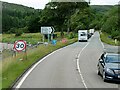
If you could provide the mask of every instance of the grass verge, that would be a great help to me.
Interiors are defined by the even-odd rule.
[[[113,45],[116,46],[120,46],[120,41],[117,41],[115,44],[115,40],[111,38],[110,39],[110,35],[104,32],[103,31],[100,35],[101,41],[107,44]]]
[[[37,47],[37,48],[30,50],[32,51],[27,51],[27,61],[26,59],[25,61],[25,56],[23,53],[19,53],[16,57],[5,58],[7,59],[3,60],[2,65],[2,69],[3,67],[2,72],[2,88],[7,88],[11,87],[11,86],[18,77],[23,73],[24,73],[24,71],[28,68],[34,63],[41,59],[42,58],[46,55],[60,48],[73,43],[77,41],[77,39],[70,39],[72,40],[68,40],[68,42],[64,43],[60,42],[56,43],[58,44],[54,46],[55,45],[49,45],[47,46],[43,45]],[[24,60],[22,61],[20,61],[20,58],[23,58]]]

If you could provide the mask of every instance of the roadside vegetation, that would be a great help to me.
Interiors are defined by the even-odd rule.
[[[43,35],[40,33],[24,33],[20,36],[15,36],[15,34],[2,34],[2,42],[5,43],[9,43],[14,44],[15,41],[20,40],[24,40],[28,43],[26,44],[33,44],[31,45],[36,44],[39,42],[43,42],[42,37],[43,39]],[[73,38],[77,38],[77,32],[76,34],[71,32],[69,32],[69,35],[67,32],[63,32],[64,35],[62,37],[61,34],[62,33],[58,32],[53,33],[57,35],[56,36],[54,39],[57,39],[55,40],[59,41],[63,38],[72,39]],[[44,40],[47,42],[47,39]]]
[[[3,77],[2,80],[3,84],[3,88],[7,88],[12,85],[15,80],[29,67],[34,63],[46,55],[57,49],[65,46],[77,41],[77,36],[78,30],[82,29],[87,30],[94,28],[96,30],[101,30],[102,33],[100,37],[103,42],[114,45],[120,45],[120,32],[118,22],[120,21],[118,17],[119,12],[118,11],[118,7],[120,7],[116,5],[114,6],[90,6],[87,2],[65,3],[51,2],[45,5],[47,6],[42,10],[32,8],[20,5],[12,4],[4,2],[3,1],[3,6],[2,29],[3,33],[1,41],[7,43],[13,43],[17,40],[21,39],[27,41],[27,44],[33,44],[31,45],[37,44],[37,43],[42,41],[42,36],[40,33],[40,27],[43,26],[53,26],[55,29],[55,34],[57,34],[56,41],[57,39],[57,44],[55,45],[47,44],[49,45],[41,45],[36,48],[28,50],[27,53],[27,60],[25,60],[26,58],[24,54],[22,53],[17,54],[16,58],[11,56],[7,58],[6,57],[4,61],[3,59],[2,66],[3,70],[2,73]],[[60,42],[63,38],[67,38],[67,42],[65,43]],[[114,39],[117,39],[117,43],[115,43]],[[47,41],[47,40],[48,39],[44,40]]]
[[[28,44],[38,44],[36,43],[42,41],[42,34],[38,33],[25,33],[20,36],[15,36],[15,34],[2,34],[2,41],[3,43],[7,42],[8,43],[12,43],[12,45],[15,41],[19,40],[23,40],[27,41]]]
[[[12,56],[8,58],[5,58],[2,63],[2,69],[3,67],[2,72],[2,88],[6,88],[10,87],[19,76],[32,65],[39,60],[48,54],[54,51],[55,50],[65,46],[73,43],[77,41],[77,40],[75,37],[74,39],[70,39],[65,43],[63,43],[59,41],[57,44],[58,45],[47,44],[49,45],[41,45],[36,48],[32,49],[27,51],[26,55],[24,54],[26,53],[18,53],[16,57],[12,57]],[[25,56],[27,55],[27,57]],[[27,60],[25,59],[27,58]]]
[[[118,25],[119,27],[119,21],[120,21],[118,17],[119,15],[119,5],[110,6],[106,5],[101,6],[97,5],[92,5],[90,6],[87,2],[67,3],[49,2],[51,3],[46,4],[46,6],[43,10],[37,9],[37,10],[33,8],[20,5],[3,2],[3,10],[2,25],[3,33],[7,33],[14,34],[19,37],[20,36],[24,33],[36,33],[40,32],[40,27],[43,26],[52,26],[55,28],[55,32],[59,32],[63,33],[64,32],[68,32],[77,33],[79,29],[89,30],[89,29],[93,28],[96,30],[100,30],[103,32],[105,32],[111,35],[112,39],[115,39],[120,40],[120,31]],[[8,41],[4,38],[3,37],[3,42],[7,42]],[[15,40],[13,39],[9,40],[12,42]],[[34,43],[36,42],[31,41]],[[15,37],[16,39],[18,38],[16,37]],[[24,37],[23,38],[24,40]]]
[[[107,12],[105,14],[100,22],[101,29],[102,33],[101,36],[101,40],[106,43],[111,45],[115,45],[120,46],[120,36],[119,21],[119,9],[118,11],[119,7],[120,6],[115,6],[112,8]],[[116,40],[118,41],[115,41]]]
[[[107,44],[113,45],[116,46],[120,46],[120,41],[118,40],[115,41],[115,39],[112,39],[111,35],[106,33],[107,32],[102,32],[100,35],[101,41]]]

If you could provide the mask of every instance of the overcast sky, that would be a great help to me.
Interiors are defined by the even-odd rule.
[[[51,1],[52,0],[0,0],[3,1],[11,3],[21,4],[26,6],[35,8],[36,9],[42,9],[46,6],[44,5]],[[90,0],[91,1],[91,5],[113,5],[118,4],[118,3],[120,0]],[[85,0],[87,1],[89,0],[87,0]]]

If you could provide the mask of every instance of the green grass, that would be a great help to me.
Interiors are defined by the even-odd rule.
[[[109,35],[110,37],[110,35],[104,32],[103,31],[100,35],[101,41],[108,44],[118,46],[120,46],[120,41],[117,41],[117,43],[115,43],[115,40],[111,38],[108,38]]]
[[[2,61],[0,61],[0,90],[2,89]]]
[[[15,34],[3,34],[2,37],[2,42],[6,42],[13,43],[18,40],[24,40],[28,42],[29,43],[30,42],[32,44],[36,44],[38,42],[42,41],[42,34],[38,33],[26,33],[24,34],[20,35],[22,36],[15,37]]]
[[[2,42],[2,34],[0,34],[0,42]]]
[[[18,40],[24,40],[28,43],[32,44],[36,44],[38,42],[42,42],[42,38],[43,38],[42,34],[38,33],[25,33],[20,36],[16,37],[15,38],[15,34],[2,34],[1,36],[2,42],[8,42],[6,43],[10,42],[8,43],[13,43]],[[59,32],[55,32],[56,35],[57,33],[57,38],[54,38],[58,41],[62,40],[61,39],[61,33]],[[71,35],[68,35],[65,31],[64,33],[64,37],[70,39],[67,37]],[[47,39],[44,40],[47,41]]]
[[[57,49],[65,46],[75,42],[78,40],[76,39],[71,39],[70,41],[69,39],[67,43],[57,42],[57,46],[56,44],[55,46],[50,44],[48,46],[42,45],[37,47],[37,48],[30,50],[32,51],[27,51],[27,60],[25,60],[25,59],[25,55],[23,53],[19,53],[16,57],[12,58],[14,57],[5,58],[7,59],[3,60],[2,65],[2,69],[3,67],[2,72],[2,77],[3,75],[2,80],[2,88],[6,88],[10,87],[17,78],[29,67],[34,63],[45,56],[46,55],[52,52]],[[20,61],[20,58],[23,58],[24,60],[22,61]]]

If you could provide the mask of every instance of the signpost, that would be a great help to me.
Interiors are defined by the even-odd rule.
[[[25,51],[24,52],[26,53],[23,55],[26,55],[26,61],[27,59],[26,46],[26,41],[22,40],[19,40],[15,42],[14,45],[15,54],[16,56],[16,51],[19,52]]]
[[[19,40],[14,43],[14,49],[18,52],[22,52],[20,51],[26,50],[26,41],[22,40]]]
[[[44,35],[47,34],[48,36],[48,43],[50,40],[50,33],[51,35],[51,39],[53,39],[53,35],[54,31],[55,31],[53,27],[49,27],[43,26],[45,27],[41,27],[41,34],[43,34],[43,43],[44,41]]]

